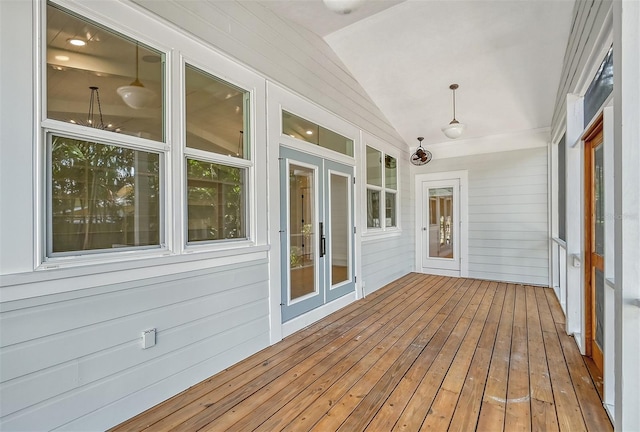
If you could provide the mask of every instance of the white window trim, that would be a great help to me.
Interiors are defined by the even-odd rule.
[[[36,72],[38,87],[37,91],[35,127],[36,141],[34,179],[34,208],[38,214],[34,248],[34,270],[44,270],[110,264],[122,262],[125,268],[131,261],[170,256],[197,256],[189,259],[208,259],[212,256],[242,255],[247,249],[260,250],[267,244],[267,223],[264,217],[258,218],[258,197],[266,195],[266,184],[255,179],[266,177],[266,167],[257,166],[253,161],[266,159],[266,147],[256,145],[257,141],[264,142],[263,132],[266,128],[265,79],[254,72],[220,53],[214,47],[205,45],[162,23],[135,5],[117,2],[78,2],[67,0],[54,0],[53,3],[119,33],[135,39],[164,53],[166,61],[165,82],[164,142],[155,141],[97,130],[84,131],[67,123],[46,118],[46,20],[47,2],[38,3],[38,7],[34,8],[36,26],[40,31],[34,37],[36,64],[40,66]],[[124,251],[92,252],[77,251],[66,256],[47,257],[48,213],[48,185],[47,135],[54,133],[161,154],[160,182],[162,231],[160,235],[160,247],[132,249]],[[193,149],[186,149],[184,145],[184,103],[183,98],[185,58],[205,60],[187,62],[221,79],[248,91],[250,95],[249,119],[250,123],[249,152],[251,160],[211,154]],[[207,242],[199,245],[186,245],[186,204],[184,194],[186,183],[184,162],[188,156],[201,160],[247,169],[246,182],[246,239]]]
[[[401,199],[401,186],[400,163],[399,155],[397,149],[373,135],[363,132],[363,143],[360,152],[361,167],[362,178],[360,183],[362,194],[363,211],[361,221],[363,229],[362,237],[363,241],[374,240],[384,238],[400,236],[402,232],[400,207]],[[382,186],[371,185],[367,183],[367,172],[366,149],[367,146],[372,148],[381,153],[382,160],[387,155],[396,159],[396,189],[385,188],[385,177],[384,162],[382,162]],[[367,191],[370,190],[377,190],[381,192],[381,212],[384,212],[384,208],[386,200],[386,191],[390,191],[396,195],[396,199],[395,203],[396,209],[396,226],[386,227],[386,217],[383,219],[385,223],[381,223],[381,227],[368,227],[367,220]]]

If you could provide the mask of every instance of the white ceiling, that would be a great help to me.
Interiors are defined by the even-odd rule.
[[[359,9],[348,15],[338,15],[325,9],[321,0],[301,1],[269,1],[264,4],[280,15],[299,23],[323,37],[346,65],[408,144],[414,147],[417,136],[425,136],[424,145],[447,141],[440,129],[452,120],[452,95],[448,85],[455,82],[461,86],[456,93],[456,118],[468,126],[463,138],[489,136],[549,127],[571,23],[574,0],[414,0],[400,1],[369,0]]]

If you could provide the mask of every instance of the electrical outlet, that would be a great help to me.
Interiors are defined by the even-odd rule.
[[[156,344],[156,329],[154,328],[142,332],[142,349],[146,349],[152,347]]]

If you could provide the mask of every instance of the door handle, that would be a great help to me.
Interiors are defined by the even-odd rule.
[[[325,256],[326,252],[326,242],[324,234],[324,229],[323,222],[319,223],[320,243],[320,258]]]

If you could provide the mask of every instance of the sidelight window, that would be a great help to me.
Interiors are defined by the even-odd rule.
[[[393,157],[382,152],[372,147],[366,146],[366,172],[367,194],[367,225],[368,229],[385,229],[397,227],[397,160]]]

